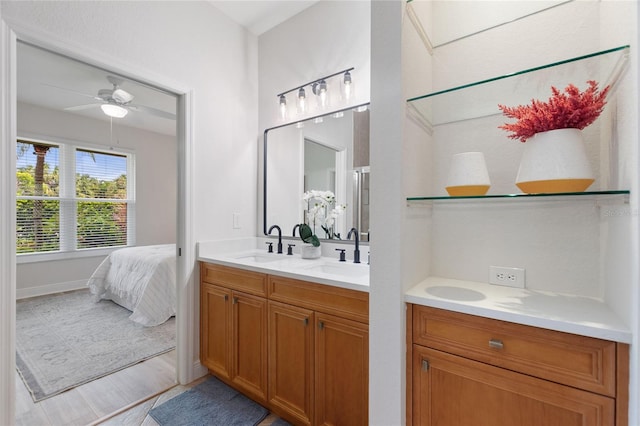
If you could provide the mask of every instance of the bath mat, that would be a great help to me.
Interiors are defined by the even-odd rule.
[[[268,410],[231,388],[216,378],[212,376],[205,381],[150,410],[149,415],[161,426],[254,426],[261,422],[268,414]]]

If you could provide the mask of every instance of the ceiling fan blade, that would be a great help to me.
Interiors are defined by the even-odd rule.
[[[102,105],[99,103],[93,103],[91,104],[87,104],[75,106],[64,108],[64,110],[69,111],[76,111],[88,109],[96,107]]]
[[[94,95],[92,95],[80,92],[70,89],[53,85],[46,83],[40,83],[43,85],[71,93],[73,93],[80,96],[91,98],[97,100],[101,100],[100,98]]]
[[[165,111],[150,107],[142,105],[125,105],[130,109],[163,118],[175,120],[176,115]]]

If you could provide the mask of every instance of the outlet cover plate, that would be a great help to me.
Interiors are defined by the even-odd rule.
[[[520,288],[525,288],[525,268],[489,266],[489,283],[492,284]]]

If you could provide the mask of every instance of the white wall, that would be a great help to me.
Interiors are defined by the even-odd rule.
[[[257,39],[205,1],[129,2],[87,2],[65,1],[48,2],[28,1],[3,1],[2,6],[5,19],[14,20],[69,41],[118,60],[193,89],[194,97],[194,151],[195,167],[191,172],[197,195],[194,205],[197,240],[204,240],[255,235],[256,180],[257,90]],[[241,229],[232,229],[232,212],[241,214]]]
[[[191,113],[188,138],[193,141],[186,151],[193,167],[185,172],[186,185],[193,188],[192,198],[188,198],[189,227],[184,241],[256,236],[257,160],[257,38],[224,15],[206,1],[127,2],[27,1],[2,1],[0,5],[2,18],[9,28],[27,28],[40,39],[52,39],[57,44],[67,44],[72,52],[116,63],[119,71],[130,65],[133,74],[146,76],[152,81],[159,81],[188,93],[187,108]],[[189,345],[187,352],[178,352],[179,379],[183,380],[193,376],[197,363],[197,317],[197,287],[192,279],[195,264],[189,264],[184,285],[179,289],[183,314],[180,319],[193,331],[193,336],[179,335],[179,346]],[[5,357],[0,370],[1,386],[10,388],[15,372],[10,357]],[[0,81],[4,90],[9,79],[8,68],[3,68]],[[11,324],[12,311],[3,309],[1,322]],[[240,229],[233,229],[233,213],[240,215]],[[4,274],[3,288],[12,288],[11,276]],[[11,399],[3,400],[3,412],[11,413]],[[3,345],[11,346],[11,334],[2,333]],[[11,292],[2,292],[4,307]],[[0,235],[4,247],[9,237]],[[3,104],[0,113],[12,110]],[[11,196],[2,192],[0,199]],[[3,126],[8,123],[3,115]],[[195,246],[188,249],[195,253]]]
[[[28,104],[18,103],[18,136],[23,137],[32,137],[55,142],[85,143],[89,146],[121,148],[135,154],[136,172],[135,180],[136,186],[136,245],[176,243],[177,150],[176,137],[119,125],[115,121],[113,127],[113,143],[111,144],[109,123],[61,111],[55,111]],[[63,290],[85,285],[92,272],[105,256],[84,258],[27,263],[19,263],[17,270],[17,298],[26,297]]]
[[[277,94],[294,88],[322,77],[352,67],[356,67],[351,73],[355,88],[354,99],[348,104],[340,103],[336,101],[330,109],[336,109],[370,102],[370,4],[368,0],[354,0],[352,1],[322,1],[263,34],[259,38],[259,128],[261,133],[266,129],[286,123],[280,119]],[[262,194],[260,194],[258,219],[262,230]],[[262,167],[259,168],[258,188],[262,188]],[[316,115],[317,111],[298,118],[289,118],[290,122],[294,122],[301,118]],[[312,98],[311,91],[307,88],[307,97]],[[262,137],[259,142],[262,154]]]
[[[636,2],[618,1],[575,1],[435,49],[431,64],[421,58],[427,51],[408,35],[412,49],[404,50],[410,65],[404,75],[408,97],[418,96],[422,87],[410,80],[421,74],[432,76],[433,92],[540,65],[546,64],[627,44],[631,44],[631,54],[627,70],[615,94],[610,94],[606,113],[586,133],[590,133],[587,142],[598,178],[594,189],[631,189],[630,205],[577,200],[567,203],[465,203],[438,205],[431,208],[410,207],[406,212],[407,220],[413,221],[420,236],[408,241],[408,249],[428,254],[427,261],[408,263],[407,268],[418,279],[433,275],[486,283],[489,265],[526,267],[527,288],[599,298],[625,321],[633,333],[630,412],[631,424],[638,424],[638,257],[637,240],[631,237],[638,226],[638,151],[638,104],[637,29],[638,11]],[[432,161],[432,167],[423,169],[423,179],[409,178],[404,183],[410,196],[442,193],[442,181],[454,150],[483,150],[498,193],[518,192],[510,189],[519,158],[522,144],[495,133],[495,127],[506,120],[498,116],[436,127],[432,137],[408,119],[404,148],[416,147],[423,156],[415,156],[408,166],[416,170],[421,161]],[[426,19],[455,26],[458,31],[468,26],[459,14],[442,16],[443,10],[424,8],[435,15]],[[614,143],[601,145],[598,138],[614,128]],[[536,79],[529,79],[525,86],[536,85]],[[571,70],[564,78],[571,79],[575,70]],[[466,2],[449,2],[459,7]],[[585,81],[568,81],[583,86]],[[438,6],[447,6],[448,2],[436,2]],[[426,1],[414,0],[415,7]],[[414,274],[416,270],[423,270],[425,275]],[[539,86],[541,93],[550,89]],[[518,88],[504,97],[518,93]]]

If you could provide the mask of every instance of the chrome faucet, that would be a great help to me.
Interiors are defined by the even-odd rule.
[[[356,263],[360,263],[360,259],[359,240],[359,234],[357,229],[352,227],[347,236],[347,240],[351,240],[351,235],[354,234],[355,238],[354,260],[353,262]]]
[[[269,228],[268,232],[269,236],[274,228],[278,231],[278,238],[277,253],[282,255],[283,251],[282,240],[282,234],[281,229],[278,225],[274,225]]]

